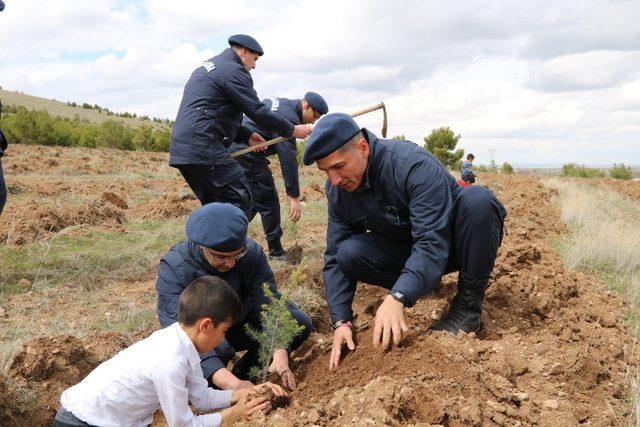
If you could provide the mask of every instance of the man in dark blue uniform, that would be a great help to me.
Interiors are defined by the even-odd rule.
[[[0,128],[0,214],[1,214],[5,205],[7,198],[8,191],[5,183],[2,165],[2,159],[4,152],[7,148],[7,141]],[[2,105],[0,101],[0,116],[1,118]],[[4,5],[0,3],[0,7],[4,8]]]
[[[214,201],[231,203],[239,207],[250,217],[254,212],[252,197],[242,167],[229,155],[228,146],[238,140],[254,145],[265,141],[260,135],[241,126],[243,112],[263,128],[285,137],[307,138],[311,130],[310,126],[293,124],[274,113],[258,99],[250,73],[263,50],[255,39],[246,35],[236,35],[229,38],[230,47],[220,54],[209,59],[194,71],[186,85],[174,126],[170,148],[170,165],[178,168],[185,179],[203,205]]]
[[[201,366],[205,377],[216,387],[224,389],[252,386],[248,381],[250,368],[258,363],[258,344],[249,337],[244,327],[247,323],[260,331],[262,327],[260,317],[263,304],[268,303],[262,285],[267,282],[272,292],[279,297],[273,273],[262,249],[255,241],[247,237],[248,220],[240,209],[230,204],[222,203],[210,203],[192,212],[186,224],[187,240],[175,245],[161,259],[156,283],[158,316],[162,327],[166,327],[177,321],[178,301],[183,290],[194,280],[203,276],[215,276],[224,279],[237,293],[242,303],[242,313],[237,314],[235,323],[226,334],[226,340],[218,347],[201,358]],[[270,370],[280,373],[284,386],[295,388],[295,379],[289,368],[289,354],[307,339],[312,329],[311,319],[293,304],[289,304],[290,313],[304,329],[293,341],[288,348],[275,350]],[[234,366],[233,372],[226,368],[228,362],[234,358],[236,351],[248,350]]]
[[[280,162],[286,193],[290,201],[290,213],[289,218],[296,223],[301,217],[300,193],[297,154],[297,145],[295,137],[270,147],[263,153],[250,153],[236,158],[245,170],[257,211],[260,215],[268,245],[270,257],[283,257],[285,253],[280,240],[282,235],[280,205],[277,190],[267,157],[277,153]],[[320,117],[328,112],[327,102],[318,94],[314,92],[307,92],[303,99],[272,98],[263,100],[264,104],[274,112],[295,125],[302,124],[313,124]],[[261,129],[250,117],[245,116],[241,125],[259,134],[266,140],[277,138],[276,133]],[[242,144],[235,144],[231,151],[244,148]]]
[[[430,153],[410,142],[379,139],[366,129],[360,129],[350,116],[342,113],[333,113],[320,120],[309,138],[303,159],[306,166],[316,161],[318,168],[327,172],[328,226],[323,275],[334,333],[330,370],[338,366],[342,347],[345,342],[350,350],[355,349],[351,325],[353,300],[357,281],[383,286],[390,291],[376,312],[373,340],[374,346],[386,349],[399,344],[403,333],[408,330],[402,308],[413,306],[419,298],[438,287],[444,273],[459,270],[458,291],[445,315],[430,327],[430,331],[467,332],[478,331],[481,325],[480,316],[486,288],[502,237],[503,222],[507,212],[489,189],[478,186],[462,189],[444,167]]]

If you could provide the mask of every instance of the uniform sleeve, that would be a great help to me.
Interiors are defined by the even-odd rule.
[[[201,368],[203,373],[203,377],[208,380],[212,375],[220,369],[226,368],[226,364],[221,360],[221,354],[215,349],[205,354],[201,355]]]
[[[180,296],[186,286],[180,270],[180,264],[172,262],[171,257],[171,253],[161,259],[158,271],[158,276],[156,284],[157,298],[157,311],[160,324],[162,328],[166,327],[174,323],[178,320],[178,304]]]
[[[413,245],[411,254],[407,260],[403,269],[392,290],[401,292],[407,297],[412,306],[422,296],[438,286],[445,270],[450,251],[452,234],[450,217],[453,205],[449,187],[444,173],[441,168],[434,168],[426,167],[424,161],[413,165],[409,171],[406,183],[412,229]]]
[[[251,135],[254,131],[247,127],[243,125],[238,128],[236,139],[236,142],[243,144],[247,144],[249,139]]]
[[[251,77],[248,72],[246,73],[237,72],[232,74],[224,83],[224,88],[231,101],[245,114],[263,129],[275,132],[279,135],[287,138],[293,136],[294,125],[283,118],[275,114],[262,102],[258,99],[257,94],[253,88],[253,83]]]
[[[279,158],[285,186],[286,194],[291,197],[298,198],[300,195],[299,180],[297,154],[297,145],[294,137],[275,146]]]
[[[168,426],[219,426],[221,423],[221,414],[211,414],[195,416],[189,406],[189,390],[187,386],[187,378],[189,367],[185,362],[176,361],[174,362],[167,362],[158,366],[152,370],[150,375],[163,412]]]
[[[338,264],[336,256],[341,243],[357,232],[354,228],[344,221],[334,210],[329,203],[328,214],[327,239],[327,245],[324,257],[323,279],[332,323],[341,320],[352,320],[352,304],[356,288],[356,282],[350,279],[343,273]]]

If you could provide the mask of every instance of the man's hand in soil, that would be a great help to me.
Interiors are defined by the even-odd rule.
[[[340,362],[342,349],[343,344],[346,343],[349,350],[354,351],[356,348],[353,338],[353,333],[350,326],[346,325],[340,326],[334,331],[332,349],[329,366],[329,370],[336,369]]]
[[[375,318],[375,324],[373,334],[373,346],[385,350],[389,349],[390,344],[394,347],[399,346],[403,333],[407,333],[408,329],[403,314],[404,306],[401,302],[397,301],[389,294],[378,308]]]
[[[270,401],[267,395],[256,396],[255,385],[252,389],[235,390],[232,395],[232,404],[235,398],[236,403],[232,406],[226,409],[221,412],[222,425],[228,425],[242,417],[248,420],[252,414],[258,411],[264,411],[270,409]]]
[[[302,211],[301,206],[299,199],[300,198],[289,197],[290,203],[290,213],[289,217],[292,222],[296,222],[300,219]]]
[[[289,360],[287,351],[283,349],[279,349],[273,352],[273,360],[269,368],[269,372],[277,372],[281,379],[283,386],[288,388],[291,390],[295,389],[296,385],[295,377],[289,367]]]
[[[260,135],[254,131],[249,138],[248,142],[250,146],[254,146],[261,143],[265,142],[264,138]],[[266,147],[255,147],[253,151],[256,152],[263,152],[268,148]]]

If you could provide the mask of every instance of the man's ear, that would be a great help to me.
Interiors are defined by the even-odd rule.
[[[357,145],[358,151],[360,154],[362,158],[368,158],[369,154],[369,145],[365,138],[361,138],[363,139],[358,140]]]

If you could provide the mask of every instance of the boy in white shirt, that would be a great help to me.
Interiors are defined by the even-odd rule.
[[[254,396],[269,388],[278,396],[287,395],[281,387],[268,383],[248,389],[219,391],[208,387],[200,366],[200,354],[209,352],[224,340],[226,332],[233,323],[235,314],[241,312],[241,304],[233,289],[223,280],[217,277],[205,276],[193,281],[180,295],[177,322],[122,351],[93,370],[82,382],[65,390],[61,397],[61,407],[55,418],[54,426],[145,426],[152,423],[154,411],[161,408],[169,426],[216,426],[236,420],[242,416],[248,417],[256,411],[267,409],[270,403],[266,396]],[[225,408],[222,412],[195,416],[189,406],[189,402],[202,411]]]

